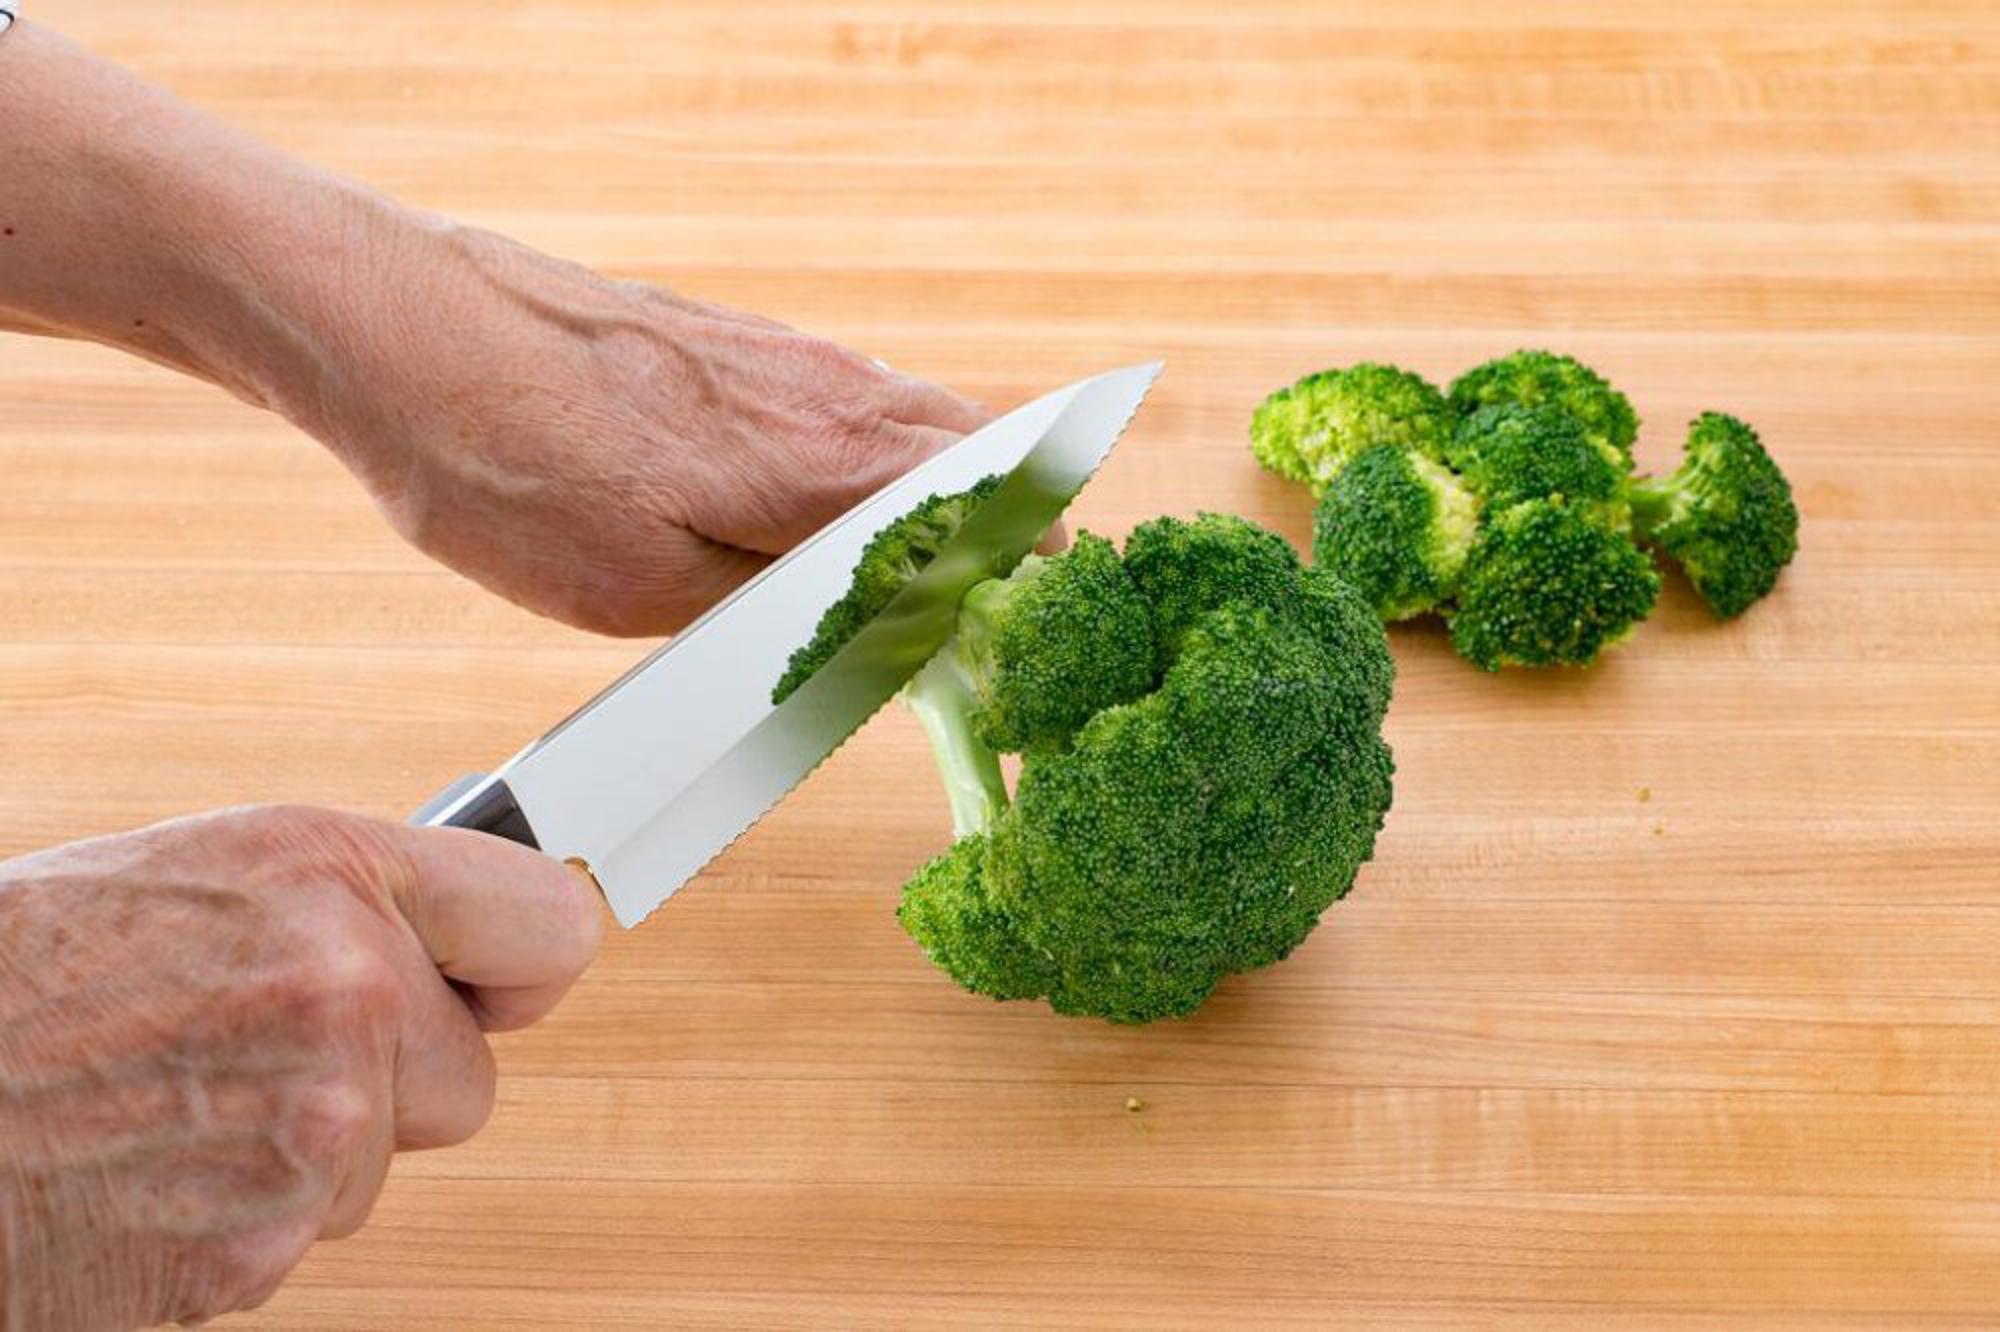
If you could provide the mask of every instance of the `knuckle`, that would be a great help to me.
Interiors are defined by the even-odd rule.
[[[404,998],[401,978],[392,964],[373,948],[356,939],[325,938],[276,978],[270,999],[297,1026],[315,1034],[374,1029],[392,1022],[400,1015]]]
[[[182,1321],[210,1319],[266,1302],[302,1258],[313,1237],[313,1229],[294,1218],[282,1222],[230,1235],[212,1245],[204,1263],[207,1278],[193,1308],[182,1315]]]
[[[289,1128],[290,1145],[297,1154],[314,1162],[335,1163],[352,1159],[382,1137],[382,1116],[373,1097],[349,1082],[327,1082],[308,1090],[299,1097],[294,1107]]]

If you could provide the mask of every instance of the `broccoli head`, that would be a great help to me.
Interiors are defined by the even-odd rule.
[[[1590,665],[1601,651],[1623,640],[1651,610],[1662,581],[1650,561],[1625,533],[1611,531],[1559,499],[1526,501],[1489,517],[1467,562],[1454,609],[1447,614],[1454,648],[1466,659],[1489,671],[1503,666]]]
[[[1444,395],[1421,376],[1392,366],[1364,363],[1309,375],[1267,397],[1253,415],[1250,431],[1252,453],[1260,463],[1280,476],[1305,484],[1318,496],[1348,463],[1372,446],[1393,445],[1442,460],[1449,439],[1451,417]]]
[[[793,652],[773,692],[773,702],[782,702],[828,661],[930,563],[976,508],[998,488],[1003,478],[993,474],[962,493],[932,496],[875,535],[864,549],[845,593],[823,613],[810,640]]]
[[[1790,484],[1751,426],[1732,416],[1709,411],[1692,423],[1680,468],[1667,478],[1643,478],[1632,485],[1631,506],[1638,531],[1678,561],[1701,597],[1718,617],[1733,618],[1769,592],[1797,550],[1799,519]]]
[[[1454,473],[1421,454],[1385,446],[1365,451],[1337,476],[1315,509],[1313,546],[1315,563],[1350,584],[1383,620],[1401,620],[1433,609],[1452,595],[1477,531],[1480,503]]]
[[[1475,367],[1458,378],[1447,392],[1451,410],[1461,418],[1473,415],[1479,408],[1505,404],[1552,407],[1575,419],[1593,441],[1616,452],[1623,467],[1629,469],[1639,421],[1628,399],[1595,371],[1570,357],[1542,350],[1524,349]]]
[[[1206,514],[1192,521],[1158,519],[1133,532],[1122,558],[1111,543],[1084,535],[1067,552],[1030,561],[1011,578],[980,583],[963,598],[955,635],[903,691],[924,725],[952,804],[957,841],[905,884],[898,919],[936,964],[967,989],[999,999],[1042,998],[1060,1012],[1134,1023],[1193,1013],[1223,977],[1284,958],[1347,890],[1371,851],[1390,801],[1391,757],[1379,734],[1394,675],[1379,620],[1350,587],[1322,571],[1304,569],[1284,540],[1244,520]],[[1022,752],[1021,773],[1010,799],[996,751]]]

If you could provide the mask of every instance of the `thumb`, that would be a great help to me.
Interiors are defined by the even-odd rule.
[[[604,908],[595,886],[573,868],[505,839],[469,830],[388,825],[383,830],[395,846],[401,866],[388,885],[393,900],[442,974],[456,983],[484,1030],[505,1031],[529,1025],[549,1012],[594,957],[602,933]]]

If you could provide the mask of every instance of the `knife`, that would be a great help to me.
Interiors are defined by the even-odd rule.
[[[411,817],[414,825],[467,827],[507,838],[573,863],[594,879],[622,926],[634,927],[699,872],[850,736],[930,658],[949,636],[962,594],[980,579],[1009,573],[1061,514],[1121,435],[1162,366],[1155,361],[1088,378],[1043,396],[986,425],[880,490],[777,561],[493,772],[461,778]],[[782,704],[771,703],[771,691],[792,650],[810,639],[822,611],[842,594],[863,548],[874,534],[933,494],[957,492],[1000,472],[1005,479],[899,594]]]

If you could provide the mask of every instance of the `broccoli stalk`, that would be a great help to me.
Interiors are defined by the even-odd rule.
[[[917,718],[927,736],[952,815],[955,838],[984,832],[1009,802],[998,755],[977,736],[975,718],[979,710],[979,694],[958,652],[940,651],[904,688],[899,697]]]

